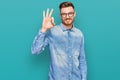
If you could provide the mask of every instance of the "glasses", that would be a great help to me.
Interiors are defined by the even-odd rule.
[[[74,16],[74,12],[71,12],[67,13],[61,13],[62,18],[63,17],[66,17],[68,14],[69,17],[73,17]]]

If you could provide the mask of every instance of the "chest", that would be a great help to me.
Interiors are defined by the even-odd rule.
[[[59,46],[63,48],[80,48],[81,40],[81,35],[75,32],[69,31],[66,31],[62,32],[53,32],[51,35],[50,40],[54,45]]]

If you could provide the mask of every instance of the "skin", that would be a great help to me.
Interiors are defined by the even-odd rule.
[[[44,32],[45,32],[51,28],[55,27],[54,26],[54,19],[55,18],[51,17],[53,12],[53,8],[50,12],[49,14],[49,10],[48,8],[45,14],[45,11],[43,11],[43,20],[42,27],[41,31]]]
[[[51,18],[53,11],[53,9],[49,10],[49,7],[46,12],[44,10],[43,13],[43,21],[42,25],[41,32],[45,32],[51,28],[53,28],[55,24],[54,22],[54,18],[52,16]],[[71,17],[68,16],[68,15],[65,17],[63,17],[60,15],[63,25],[67,28],[65,29],[71,29],[72,28],[72,24],[74,20],[74,18],[76,14],[75,12],[74,15]],[[61,9],[60,12],[61,13],[65,13],[74,12],[74,9],[70,6],[71,7],[66,7]]]
[[[61,15],[61,19],[63,24],[66,28],[67,29],[71,29],[72,27],[72,23],[73,25],[74,18],[76,14],[77,13],[73,13],[75,14],[71,17],[70,18],[67,14],[66,17],[62,17]],[[62,8],[61,11],[61,13],[64,13],[75,12],[74,10],[72,7],[65,7],[67,8]]]

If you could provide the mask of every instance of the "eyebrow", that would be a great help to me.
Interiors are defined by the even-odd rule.
[[[67,12],[68,13],[75,12],[73,11],[69,12]],[[60,12],[62,13],[66,13],[66,12]]]

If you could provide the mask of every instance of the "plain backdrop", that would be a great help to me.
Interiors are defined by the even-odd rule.
[[[55,19],[55,23],[57,24],[61,23],[61,20],[59,16],[59,4],[64,1],[67,1],[65,0],[0,0],[0,80],[46,80],[48,79],[48,75],[50,60],[49,50],[48,47],[39,55],[32,55],[31,52],[31,46],[34,38],[37,34],[40,28],[41,28],[42,20],[42,11],[47,9],[48,8],[53,8],[54,10],[53,16]],[[120,80],[120,75],[119,77],[120,71],[120,1],[118,0],[67,0],[73,2],[75,9],[77,13],[76,15],[74,25],[78,28],[83,32],[85,39],[85,51],[88,69],[88,80]]]

